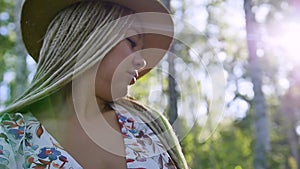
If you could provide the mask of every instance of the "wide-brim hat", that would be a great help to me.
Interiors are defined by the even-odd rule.
[[[165,53],[170,47],[170,45],[173,39],[174,27],[173,21],[171,16],[169,12],[162,3],[157,0],[100,0],[98,1],[110,2],[115,3],[128,8],[138,13],[145,13],[149,16],[144,18],[140,20],[151,27],[144,36],[144,49],[154,48],[157,49],[162,49],[153,53],[149,53],[145,52],[145,59],[147,63],[147,67],[143,71],[139,73],[141,76],[145,74],[150,70],[161,60]],[[50,23],[58,13],[60,11],[70,5],[83,1],[88,1],[86,0],[25,0],[22,8],[21,21],[21,25],[22,37],[26,48],[28,52],[33,58],[37,62],[42,45],[44,36]],[[158,31],[163,33],[157,33],[157,30],[153,30],[151,29],[163,29]],[[165,15],[158,15],[159,13]]]

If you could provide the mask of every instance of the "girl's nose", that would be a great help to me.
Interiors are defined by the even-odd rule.
[[[138,70],[139,70],[143,69],[146,65],[146,61],[141,55],[138,51],[134,56],[133,61],[132,60],[135,69]]]

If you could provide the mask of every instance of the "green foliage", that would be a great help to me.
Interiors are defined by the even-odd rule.
[[[207,10],[208,16],[206,20],[206,28],[197,36],[192,36],[189,34],[183,34],[188,28],[182,28],[179,38],[193,44],[199,54],[203,63],[196,62],[193,58],[189,57],[189,48],[182,44],[177,44],[175,48],[176,54],[182,58],[184,62],[188,64],[197,78],[206,71],[200,66],[208,67],[216,62],[216,56],[224,56],[223,61],[224,68],[227,74],[228,85],[227,91],[231,96],[226,105],[225,112],[230,114],[221,123],[213,135],[205,142],[201,142],[199,138],[203,129],[201,124],[195,124],[181,142],[187,161],[192,169],[253,169],[254,157],[255,134],[253,129],[255,121],[253,108],[254,106],[252,101],[254,94],[251,87],[252,83],[249,76],[248,67],[248,55],[247,44],[245,36],[244,13],[241,1],[205,1],[196,7],[184,0],[172,0],[180,4],[173,10],[177,16],[176,12],[181,13],[179,19],[188,19],[188,13],[184,13],[184,10],[192,11],[193,8],[202,7],[203,10]],[[281,57],[269,52],[265,49],[268,45],[258,39],[259,43],[258,46],[263,54],[261,54],[259,63],[262,68],[263,86],[268,107],[269,124],[271,149],[268,155],[268,161],[271,169],[293,169],[297,164],[297,159],[291,156],[290,146],[286,132],[286,127],[285,122],[278,120],[278,112],[282,111],[279,99],[282,92],[278,83],[278,78],[285,78],[282,73],[283,69],[290,69],[275,57]],[[163,101],[166,96],[166,77],[155,78],[154,83],[148,84],[149,80],[153,78],[151,74],[147,77],[140,80],[143,82],[137,85],[133,88],[133,95],[143,100],[149,105],[154,105],[164,110],[162,107],[168,105]],[[286,2],[263,0],[253,1],[253,11],[259,11],[259,8],[269,7],[270,11],[265,17],[265,21],[260,23],[263,25],[272,22],[279,14],[283,14],[282,9],[287,7]],[[184,86],[180,92],[180,99],[185,98],[193,98],[193,94],[197,92],[195,88],[191,85],[192,78],[184,78],[185,75],[181,72],[177,72],[176,80],[184,79]],[[229,109],[231,105],[234,105],[238,99],[245,101],[249,106],[246,110],[244,117],[235,116],[242,110],[236,109]],[[148,96],[152,86],[163,84],[162,90],[157,98],[151,101]],[[188,130],[189,121],[186,116],[182,116],[181,123],[182,130]],[[205,98],[205,93],[201,93],[200,99],[209,106],[209,99]],[[238,22],[234,22],[235,19],[243,19]],[[211,28],[215,28],[217,31],[212,31]],[[236,10],[238,14],[234,16]],[[202,87],[206,84],[198,85]],[[287,102],[293,102],[283,99]],[[181,92],[188,90],[186,93]],[[189,111],[193,111],[192,107]]]
[[[23,43],[19,34],[20,31],[18,26],[20,21],[18,17],[21,9],[20,8],[22,1],[6,0],[0,0],[0,62],[0,87],[2,87],[2,91],[3,93],[0,99],[0,107],[6,106],[22,93],[28,82],[27,81],[28,72],[26,62],[26,53],[23,47]],[[7,90],[3,90],[5,88]],[[7,95],[7,97],[3,97]]]
[[[14,0],[9,0],[3,1],[5,0],[0,0],[0,66],[0,81],[2,81],[4,72],[12,65],[6,65],[6,60],[13,55],[14,51],[13,48],[15,45],[14,18]]]
[[[235,124],[227,126],[220,126],[214,133],[207,141],[203,143],[199,142],[199,138],[201,131],[202,127],[196,124],[186,137],[182,141],[182,145],[184,148],[184,152],[190,167],[193,169],[207,169],[211,168],[218,169],[233,169],[238,168],[247,169],[252,168],[253,159],[252,152],[253,137],[252,137],[250,128],[240,128],[241,124],[245,123],[249,120],[248,118]]]
[[[15,29],[14,18],[14,0],[0,0],[0,66],[0,80],[2,83],[4,73],[14,68],[13,60],[15,56],[14,57],[15,36],[16,38],[14,27]],[[1,101],[0,104],[1,106]]]
[[[0,52],[1,60],[3,60],[4,54],[8,52],[11,53],[13,53],[13,48],[15,44],[16,34],[15,36],[14,12],[14,0],[6,0],[8,1],[1,0],[0,3],[0,17],[1,15],[0,22],[0,29],[1,27],[0,34],[0,45],[1,49]]]

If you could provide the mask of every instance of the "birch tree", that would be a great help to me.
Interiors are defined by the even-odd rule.
[[[262,71],[260,66],[259,59],[256,54],[257,48],[257,41],[259,36],[258,29],[258,25],[257,25],[252,11],[251,0],[244,0],[244,6],[246,23],[247,41],[248,55],[249,53],[248,64],[248,69],[253,85],[254,96],[253,101],[255,117],[255,137],[254,142],[255,140],[254,155],[254,169],[268,169],[267,154],[270,148],[269,138],[268,119],[265,97],[262,91]]]

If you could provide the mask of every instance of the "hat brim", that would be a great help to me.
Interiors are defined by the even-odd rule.
[[[54,17],[63,9],[68,6],[85,0],[26,0],[23,5],[21,19],[21,25],[22,37],[26,48],[28,52],[33,58],[37,62],[42,45],[44,36],[47,30],[48,26]],[[157,48],[166,51],[168,50],[173,39],[174,28],[174,24],[169,12],[159,1],[155,0],[104,0],[102,1],[115,3],[133,10],[137,13],[152,12],[167,14],[166,17],[161,18],[153,17],[145,22],[153,22],[153,24],[163,24],[169,28],[168,33],[163,35],[164,34],[151,33],[145,34],[144,39],[144,48]],[[161,59],[164,56],[165,52],[157,54],[151,56],[151,60],[146,59],[147,63],[147,68],[140,73],[141,77],[154,67]]]

